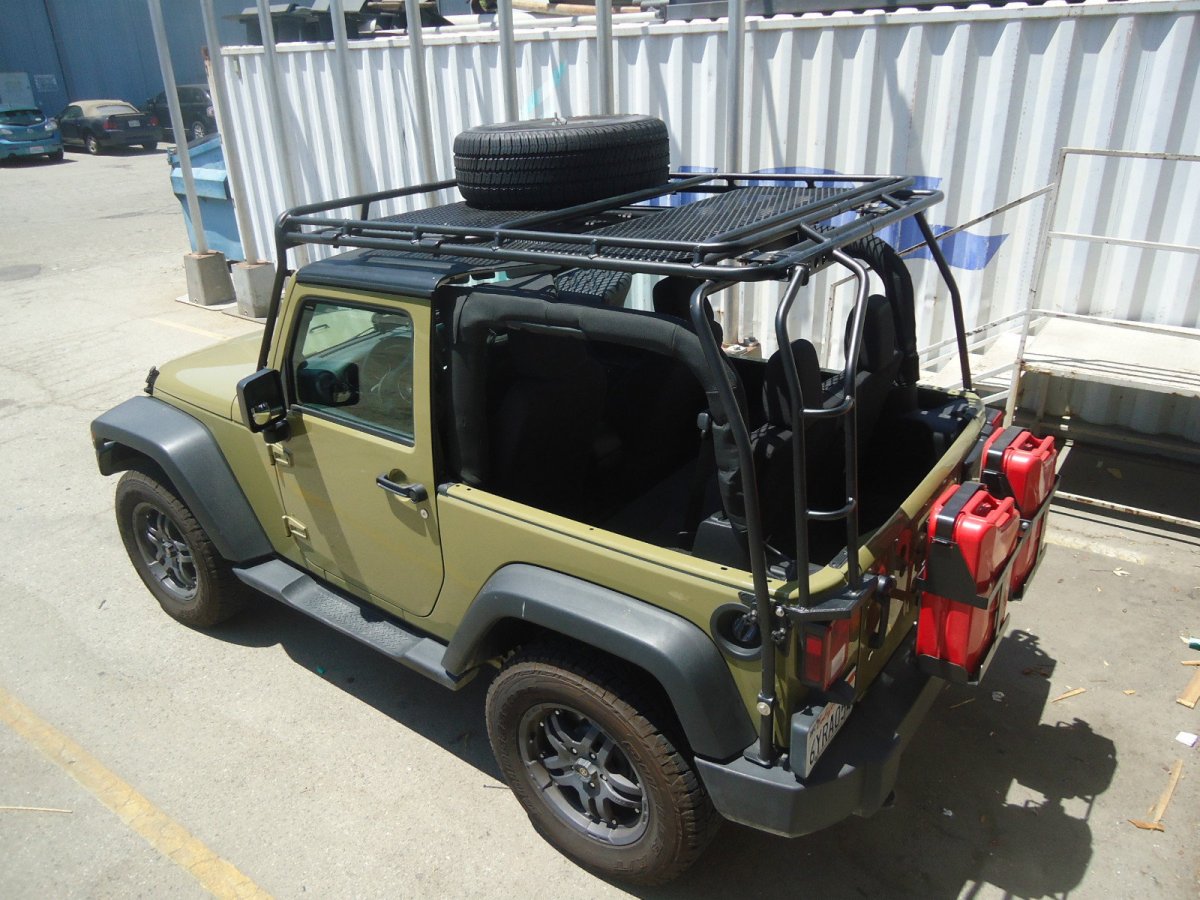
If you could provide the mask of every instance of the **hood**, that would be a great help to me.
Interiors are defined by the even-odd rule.
[[[165,394],[223,417],[231,419],[235,417],[236,403],[236,385],[244,377],[254,372],[262,339],[259,333],[250,333],[181,357],[161,366],[154,388],[154,394]]]

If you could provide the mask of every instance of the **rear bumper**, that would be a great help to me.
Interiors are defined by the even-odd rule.
[[[59,136],[57,133],[44,139],[34,140],[10,140],[0,139],[0,158],[36,156],[57,153],[62,150],[62,144]]]
[[[801,780],[786,767],[786,759],[768,769],[741,758],[725,763],[696,758],[696,766],[717,809],[727,819],[778,835],[794,837],[818,831],[852,815],[869,816],[882,808],[893,790],[902,753],[946,682],[921,673],[915,666],[911,637],[896,653],[847,720],[843,728],[807,779]]]
[[[134,130],[103,132],[98,138],[101,145],[112,146],[135,146],[147,143],[157,143],[162,141],[161,129],[146,129],[144,130]]]

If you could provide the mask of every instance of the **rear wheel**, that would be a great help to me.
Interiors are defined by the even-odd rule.
[[[540,834],[564,854],[603,875],[646,884],[662,883],[676,877],[699,857],[720,821],[695,771],[668,732],[669,719],[653,698],[609,664],[553,644],[530,648],[511,659],[490,686],[486,707],[488,731],[493,751],[506,780]]]
[[[117,486],[115,504],[119,531],[135,570],[166,612],[180,622],[197,628],[213,626],[233,616],[245,606],[250,591],[235,576],[229,563],[223,558],[187,507],[171,488],[145,472],[133,470],[124,474]]]
[[[207,132],[204,122],[197,120],[192,123],[189,128],[190,138],[191,141],[199,140],[205,136]]]
[[[461,132],[454,141],[454,158],[459,191],[468,203],[481,209],[552,209],[570,206],[664,184],[669,175],[669,142],[665,124],[655,117],[635,115],[618,115],[534,120],[481,126]]]
[[[85,148],[89,154],[96,155],[100,154],[100,145],[96,137],[89,133],[85,138]]]
[[[157,142],[147,142],[142,144],[143,149],[147,151],[157,151]]]
[[[49,154],[49,158],[54,161],[60,161],[64,159],[64,151],[60,149]]]

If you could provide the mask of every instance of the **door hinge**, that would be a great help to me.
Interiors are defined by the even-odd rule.
[[[303,539],[307,539],[308,535],[307,528],[304,524],[292,517],[285,515],[282,518],[285,528],[286,533],[297,538]]]
[[[278,444],[268,444],[271,460],[273,465],[289,467],[293,465],[291,453],[284,447]]]

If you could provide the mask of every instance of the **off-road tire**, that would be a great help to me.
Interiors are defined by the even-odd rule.
[[[510,659],[490,686],[485,707],[489,739],[503,775],[539,833],[566,856],[605,876],[643,884],[659,884],[675,878],[698,858],[722,822],[675,734],[677,727],[655,696],[604,658],[556,644],[530,646]],[[562,787],[563,780],[575,778],[576,764],[589,765],[587,750],[600,748],[601,763],[592,752],[590,765],[601,767],[590,777],[598,787],[617,784],[625,797],[638,796],[639,807],[613,810],[623,817],[603,838],[586,830],[589,818],[594,832],[608,827],[583,805],[579,787]],[[545,735],[557,734],[558,738],[587,731],[593,725],[600,736],[574,744],[575,763],[566,765]],[[631,782],[641,793],[629,792]],[[562,726],[574,722],[574,730]]]
[[[598,269],[575,268],[565,271],[554,276],[556,292],[560,301],[589,305],[620,306],[624,304],[632,283],[632,277],[629,273]]]
[[[454,158],[459,190],[468,204],[483,209],[538,210],[566,207],[664,184],[669,174],[669,142],[665,124],[654,116],[618,115],[535,120],[479,126],[460,133],[454,140]]]
[[[118,528],[135,570],[166,612],[175,619],[191,627],[208,628],[228,619],[243,609],[249,597],[249,589],[236,578],[229,563],[223,558],[185,504],[176,495],[172,489],[147,472],[132,470],[124,474],[117,485],[115,503]],[[163,565],[161,549],[167,542],[177,549],[167,551],[173,557]]]

